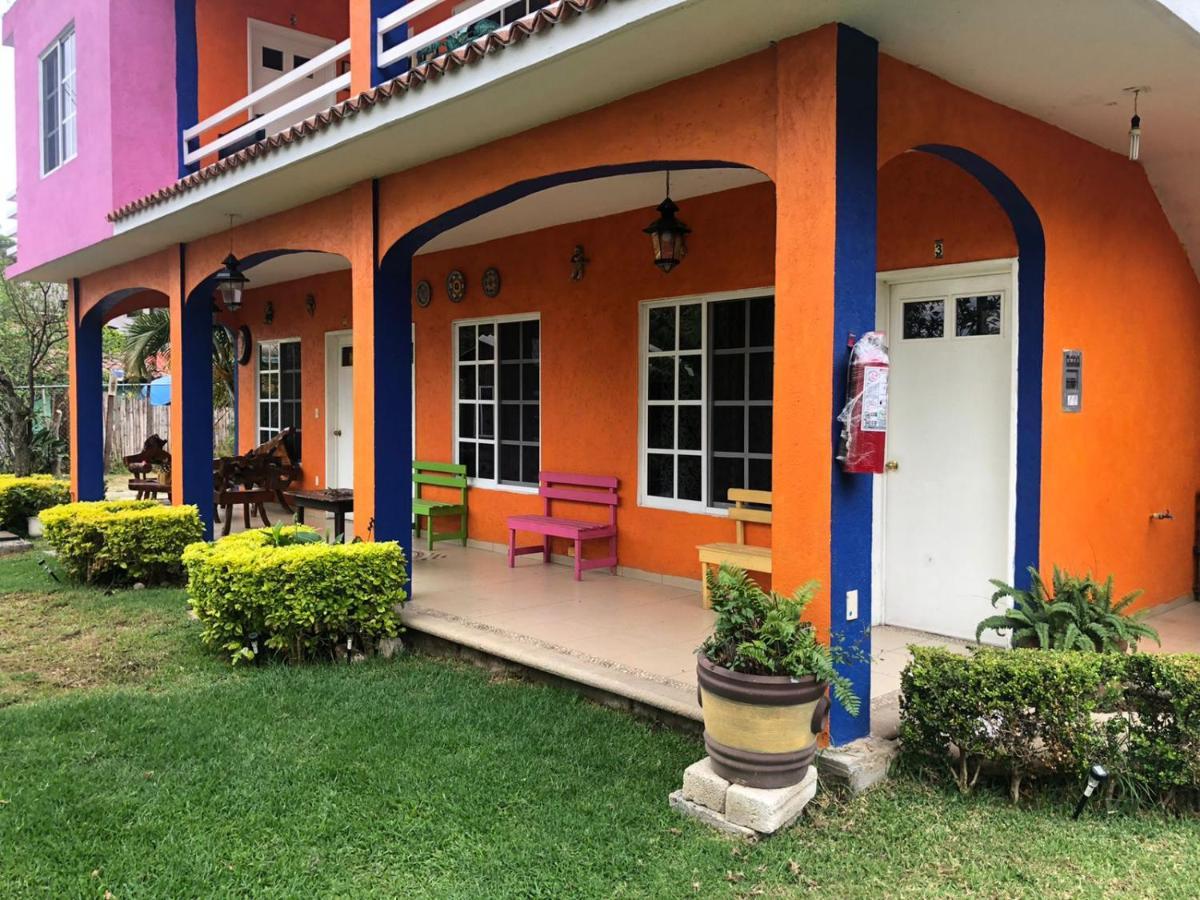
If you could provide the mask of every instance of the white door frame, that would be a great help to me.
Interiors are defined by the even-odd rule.
[[[310,53],[310,59],[335,46],[338,42],[324,36],[302,31],[293,27],[279,25],[251,17],[247,17],[247,96],[255,90],[254,75],[256,64],[254,52],[255,43],[267,38],[274,38],[289,45],[305,45],[305,51]],[[322,69],[311,76],[314,81],[332,80],[331,72],[336,67],[332,65]],[[252,106],[246,113],[252,119],[257,112]],[[286,67],[280,74],[281,77],[289,71]]]
[[[992,260],[922,267],[878,272],[876,279],[876,329],[886,332],[889,328],[891,289],[893,285],[979,276],[1002,275],[1010,278],[1012,342],[1009,471],[1006,561],[1006,581],[1013,584],[1016,533],[1017,444],[1019,331],[1018,258],[1002,258]],[[885,476],[874,475],[872,491],[872,625],[882,625],[886,620],[886,572],[885,565],[886,503]]]
[[[352,328],[325,332],[325,480],[324,487],[328,488],[331,484],[333,475],[336,471],[333,452],[334,442],[333,432],[337,425],[337,417],[340,413],[337,397],[337,384],[340,361],[338,350],[339,338],[353,334]]]

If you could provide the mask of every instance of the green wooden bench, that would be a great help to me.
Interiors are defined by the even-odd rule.
[[[414,524],[416,536],[421,537],[421,520],[423,516],[429,520],[426,530],[427,546],[430,551],[436,541],[456,539],[465,547],[467,542],[468,518],[466,465],[457,464],[414,461],[412,479],[415,489],[413,504]],[[422,487],[426,485],[460,490],[460,499],[458,503],[427,499],[421,496]],[[457,517],[459,521],[459,529],[453,532],[437,532],[434,527],[435,519]]]

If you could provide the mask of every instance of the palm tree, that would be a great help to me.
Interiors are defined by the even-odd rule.
[[[160,356],[170,356],[170,316],[166,309],[149,309],[138,313],[131,318],[126,330],[125,366],[131,377],[144,381],[152,380],[158,373],[153,368],[151,361]],[[228,332],[223,325],[213,325],[212,349],[214,393],[213,400],[215,406],[227,406],[232,399],[234,355],[233,345]]]

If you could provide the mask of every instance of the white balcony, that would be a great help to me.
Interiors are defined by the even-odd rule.
[[[182,132],[182,144],[185,162],[190,166],[216,154],[282,132],[337,102],[339,92],[348,90],[352,82],[348,62],[352,42],[347,39],[320,53]]]
[[[407,61],[412,67],[430,61],[474,39],[549,5],[550,0],[474,0],[458,4],[450,17],[416,30],[417,20],[432,9],[440,5],[445,0],[411,0],[393,12],[380,18],[376,22],[377,64],[382,69]],[[388,36],[403,35],[403,40],[387,48]]]

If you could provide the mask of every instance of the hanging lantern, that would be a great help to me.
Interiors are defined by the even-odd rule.
[[[1130,122],[1129,139],[1129,161],[1138,161],[1140,153],[1141,123],[1140,115],[1138,113],[1138,99],[1141,89],[1132,89],[1133,97],[1133,115]]]
[[[233,224],[237,214],[227,214],[229,219],[230,252],[223,261],[223,267],[215,276],[217,291],[220,295],[224,306],[227,311],[233,312],[239,309],[242,303],[244,288],[250,281],[240,270],[240,262],[233,252]]]
[[[242,303],[244,287],[250,281],[240,270],[240,262],[232,252],[223,260],[224,266],[215,277],[217,285],[225,309],[231,312],[238,310]]]
[[[670,171],[666,175],[666,198],[657,208],[660,217],[643,230],[651,237],[653,248],[655,265],[665,273],[672,271],[687,255],[687,235],[692,231],[686,224],[676,218],[678,208],[670,197]]]

